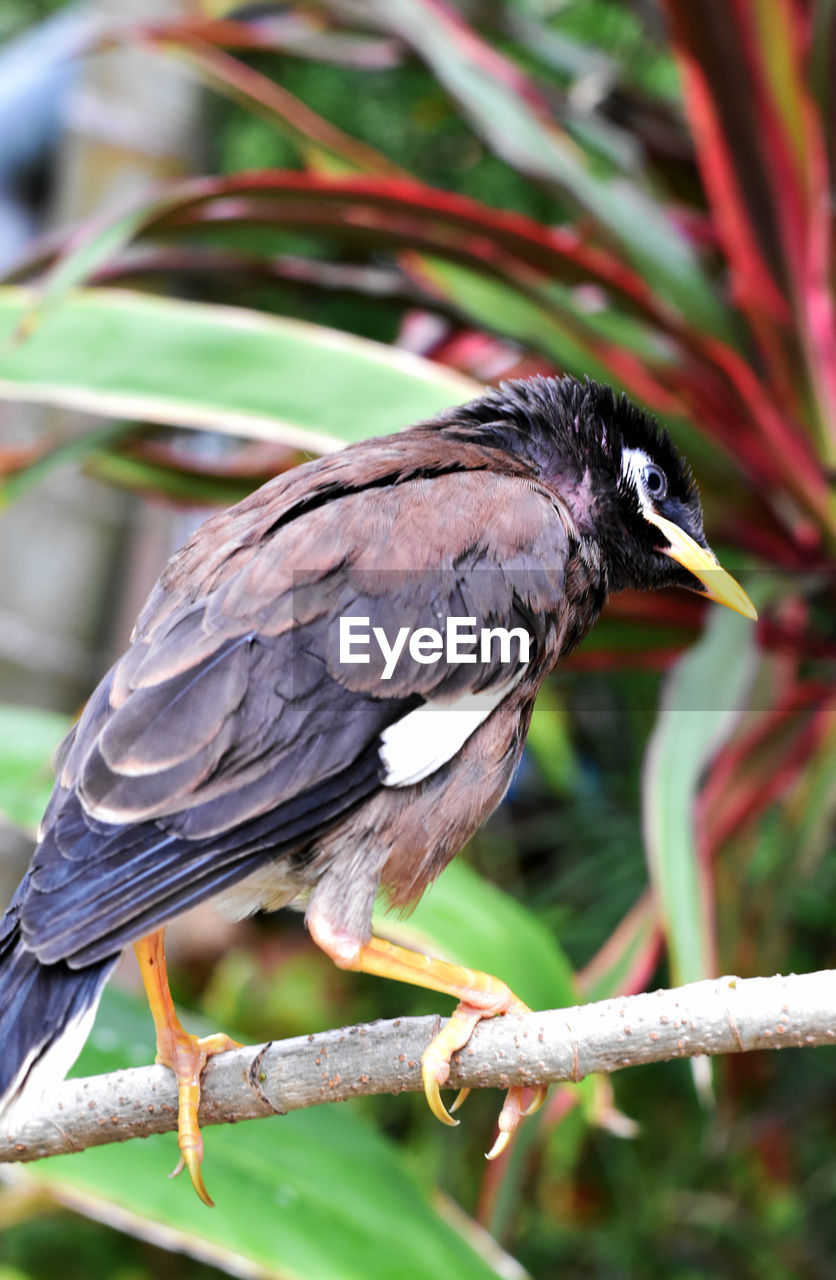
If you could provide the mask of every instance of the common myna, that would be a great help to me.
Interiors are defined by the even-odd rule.
[[[32,863],[3,920],[0,936],[0,1093],[9,1115],[36,1104],[43,1084],[68,1070],[90,1029],[100,993],[123,948],[135,946],[156,1026],[158,1059],[176,1071],[179,1087],[179,1147],[196,1189],[206,1201],[197,1113],[199,1076],[207,1057],[232,1045],[225,1035],[198,1041],[179,1026],[167,987],[163,927],[180,912],[212,897],[238,915],[290,905],[303,909],[312,939],[341,967],[392,977],[457,997],[459,1006],[422,1058],[424,1086],[433,1113],[449,1121],[439,1095],[453,1053],[465,1044],[479,1019],[525,1008],[501,981],[390,944],[371,936],[371,912],[380,888],[399,909],[415,901],[501,800],[521,755],[536,694],[545,678],[591,629],[610,591],[687,586],[754,619],[754,606],[706,546],[697,486],[664,430],[607,387],[566,377],[512,382],[399,434],[365,442],[297,467],[204,524],[168,564],[140,616],[129,649],[102,680],[58,754],[58,775]],[[520,1119],[520,1089],[510,1089],[500,1116],[496,1154]]]

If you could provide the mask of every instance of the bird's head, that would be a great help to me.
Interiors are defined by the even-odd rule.
[[[582,534],[597,541],[607,567],[610,591],[681,586],[700,593],[754,620],[757,615],[752,602],[737,582],[720,565],[705,539],[699,493],[690,469],[663,428],[623,396],[616,396],[608,386],[575,378],[536,378],[508,383],[467,407],[478,420],[479,437],[527,458],[568,507]]]

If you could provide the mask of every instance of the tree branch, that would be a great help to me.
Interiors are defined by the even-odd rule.
[[[807,974],[742,980],[730,977],[573,1008],[497,1018],[480,1024],[466,1047],[453,1059],[450,1087],[503,1087],[581,1080],[587,1075],[667,1059],[836,1043],[836,970]],[[440,1027],[439,1018],[423,1017],[379,1022],[227,1052],[210,1060],[204,1073],[200,1117],[201,1125],[238,1121],[362,1095],[421,1090],[420,1056]],[[0,1136],[0,1162],[25,1161],[170,1130],[177,1124],[177,1098],[173,1075],[166,1067],[152,1066],[62,1082],[45,1095],[37,1114],[15,1132]]]

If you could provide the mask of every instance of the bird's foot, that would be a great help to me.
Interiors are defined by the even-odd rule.
[[[431,1111],[443,1124],[456,1125],[460,1122],[451,1115],[462,1105],[470,1090],[465,1088],[459,1091],[449,1111],[444,1107],[439,1091],[449,1078],[452,1055],[466,1045],[478,1023],[484,1019],[507,1013],[518,1014],[529,1012],[528,1007],[496,979],[491,979],[494,984],[488,992],[473,993],[479,1001],[462,1000],[447,1023],[422,1056],[422,1076],[426,1098]],[[499,1133],[486,1158],[495,1160],[506,1148],[521,1119],[534,1113],[543,1105],[547,1092],[546,1086],[538,1086],[530,1103],[523,1107],[525,1088],[513,1085],[508,1091],[498,1121]]]
[[[505,1014],[523,1014],[531,1011],[505,983],[489,974],[418,953],[375,937],[364,943],[332,927],[327,919],[309,910],[307,917],[308,928],[317,944],[342,968],[369,973],[402,981],[457,997],[459,1002],[451,1017],[422,1055],[422,1076],[426,1098],[433,1114],[446,1125],[459,1124],[444,1106],[439,1092],[449,1077],[452,1056],[465,1046],[479,1021]],[[487,1156],[493,1160],[505,1149],[521,1118],[534,1112],[543,1104],[547,1090],[539,1086],[529,1107],[523,1107],[524,1089],[515,1085],[509,1090],[499,1118],[499,1136]],[[455,1099],[450,1111],[457,1110],[470,1090],[462,1089]]]
[[[185,1031],[177,1016],[169,989],[164,950],[164,930],[158,930],[135,944],[135,950],[156,1030],[157,1051],[156,1060],[174,1071],[178,1088],[178,1141],[180,1159],[171,1176],[177,1176],[184,1167],[188,1169],[192,1185],[202,1201],[209,1206],[213,1205],[202,1178],[203,1142],[198,1121],[200,1097],[200,1077],[209,1057],[241,1046],[223,1032],[200,1038]]]
[[[194,1188],[201,1200],[210,1207],[214,1204],[206,1189],[202,1174],[203,1142],[198,1120],[200,1097],[200,1077],[208,1059],[216,1054],[241,1046],[223,1032],[200,1038],[186,1033],[179,1024],[175,1027],[167,1027],[163,1035],[158,1035],[157,1062],[170,1068],[175,1073],[178,1089],[178,1145],[180,1152],[180,1160],[170,1176],[176,1177],[186,1168]]]

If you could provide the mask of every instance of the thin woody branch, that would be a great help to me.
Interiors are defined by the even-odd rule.
[[[589,1074],[675,1058],[836,1044],[836,970],[747,980],[730,977],[572,1008],[504,1017],[480,1024],[467,1047],[453,1058],[450,1087],[498,1087],[580,1080]],[[438,1030],[438,1018],[424,1017],[384,1021],[232,1051],[211,1059],[204,1073],[200,1120],[202,1126],[251,1119],[351,1097],[421,1089],[420,1056]],[[46,1094],[38,1114],[15,1132],[0,1135],[0,1162],[26,1161],[176,1129],[177,1092],[172,1073],[165,1067],[149,1066],[64,1082]]]

